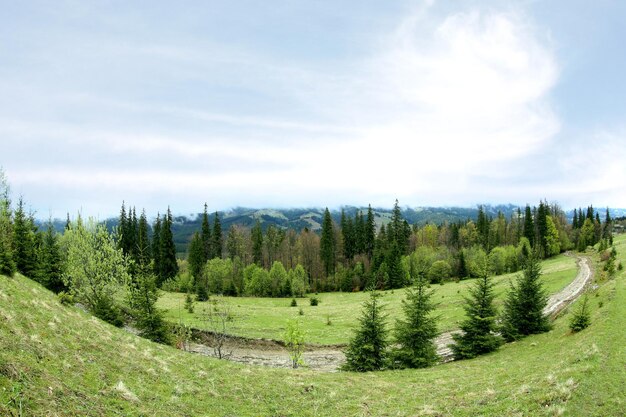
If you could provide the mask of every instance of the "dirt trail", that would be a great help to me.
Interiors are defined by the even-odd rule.
[[[264,340],[259,343],[252,340],[232,338],[222,350],[229,354],[227,359],[241,363],[274,367],[290,368],[291,364],[289,356],[285,348],[279,342]],[[550,297],[543,313],[554,317],[581,294],[586,286],[591,280],[592,276],[588,258],[582,257],[577,257],[578,273],[574,280],[564,289]],[[336,372],[345,361],[345,356],[340,346],[309,346],[304,354],[304,361],[308,369],[325,372]],[[453,343],[452,335],[460,330],[443,333],[434,340],[437,346],[437,352],[441,357],[443,363],[452,360],[452,350],[447,346]],[[189,347],[189,351],[200,354],[211,356],[215,356],[210,340],[204,340],[203,343],[192,343]]]

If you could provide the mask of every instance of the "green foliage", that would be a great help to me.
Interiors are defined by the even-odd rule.
[[[60,303],[67,306],[73,305],[75,302],[74,298],[71,294],[64,291],[62,291],[57,294]]]
[[[245,290],[246,294],[255,296],[264,297],[270,296],[271,292],[271,280],[270,275],[268,271],[262,268],[257,267],[254,263],[254,267],[250,269],[249,273],[251,274],[250,280],[246,284]]]
[[[204,210],[202,218],[201,231],[201,237],[203,249],[203,264],[212,258],[212,242],[211,229],[208,217],[207,205],[205,202],[204,206]]]
[[[233,264],[230,259],[213,258],[206,263],[204,270],[204,275],[206,278],[209,292],[213,294],[223,294],[230,291],[230,288],[232,284]],[[236,295],[235,293],[230,295]]]
[[[185,303],[184,307],[186,311],[187,310],[188,313],[194,313],[194,301],[192,296],[190,292],[189,291],[186,295],[185,299]]]
[[[465,260],[467,268],[468,273],[470,277],[479,277],[483,276],[486,272],[485,268],[487,267],[487,256],[485,252],[482,247],[476,245],[465,250]]]
[[[257,220],[251,231],[252,249],[252,254],[253,260],[258,266],[262,266],[263,260],[263,234],[260,222]]]
[[[289,354],[293,368],[297,368],[305,364],[302,356],[305,348],[305,333],[301,328],[299,320],[289,320],[284,334],[284,340],[285,346]]]
[[[575,311],[570,320],[569,325],[570,330],[575,333],[580,331],[586,328],[590,325],[591,321],[591,314],[590,310],[588,306],[588,298],[586,294],[578,309]]]
[[[51,223],[50,222],[43,238],[43,241],[39,251],[41,260],[40,262],[39,280],[44,286],[54,292],[58,293],[67,289],[62,279],[63,269],[63,264],[58,239]]]
[[[289,279],[291,283],[291,295],[298,297],[304,297],[309,289],[306,271],[302,265],[298,264],[295,268],[289,271]]]
[[[311,296],[310,299],[310,306],[317,306],[320,302],[319,298],[315,296]]]
[[[546,233],[544,237],[546,254],[547,257],[553,256],[559,254],[561,249],[561,241],[559,233],[551,216],[546,216]]]
[[[212,248],[211,258],[221,258],[222,256],[223,242],[222,229],[220,220],[217,212],[215,211],[213,228],[211,238],[211,250]]]
[[[92,220],[85,226],[74,224],[63,236],[63,243],[66,253],[66,270],[63,276],[63,281],[77,301],[84,304],[97,316],[119,326],[119,311],[115,305],[116,296],[123,292],[130,278],[127,269],[127,263],[121,249],[118,249],[112,237],[103,225],[96,225]]]
[[[297,302],[295,298],[292,298],[292,299],[290,303],[290,307],[297,307]]]
[[[508,341],[512,341],[528,335],[545,332],[550,329],[550,324],[548,318],[543,312],[548,300],[541,281],[541,270],[539,262],[533,255],[526,262],[523,274],[517,280],[516,284],[511,283],[511,287],[505,299],[503,312],[501,320],[501,334]]]
[[[271,285],[271,295],[275,297],[286,296],[291,295],[291,288],[288,288],[287,284],[289,283],[288,274],[283,265],[280,261],[274,261],[274,262],[269,273]]]
[[[468,359],[494,351],[502,344],[502,338],[496,335],[496,309],[494,303],[495,296],[494,289],[494,284],[487,274],[482,277],[477,279],[474,284],[469,290],[469,298],[465,298],[465,304],[464,309],[466,314],[466,318],[461,324],[460,328],[462,332],[458,334],[453,334],[453,338],[455,343],[451,346],[455,359]]]
[[[402,308],[405,318],[397,320],[395,330],[395,346],[392,352],[393,368],[421,368],[433,365],[438,360],[434,340],[438,334],[437,329],[437,317],[433,316],[435,306],[432,300],[433,292],[428,290],[426,279],[420,276],[412,288],[407,289],[406,297],[402,302]]]
[[[387,351],[387,343],[386,316],[383,312],[383,306],[379,302],[380,294],[372,290],[369,298],[363,304],[361,317],[359,319],[359,327],[355,332],[345,352],[346,361],[343,370],[362,372],[381,370],[385,366]]]
[[[489,272],[496,275],[501,275],[507,271],[507,253],[505,247],[496,247],[491,250],[488,256],[487,263]],[[487,273],[487,271],[484,272]]]
[[[440,283],[449,279],[452,273],[452,269],[450,265],[447,261],[443,260],[436,260],[431,266],[428,271],[428,278],[431,283]]]
[[[13,257],[13,229],[10,196],[10,187],[2,168],[0,166],[0,275],[12,276],[16,271],[16,266]]]
[[[194,280],[192,276],[187,270],[178,274],[173,278],[164,281],[161,287],[164,291],[186,293],[194,290]]]

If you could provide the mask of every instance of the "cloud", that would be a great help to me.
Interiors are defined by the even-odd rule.
[[[134,57],[115,66],[111,80],[103,68],[96,78],[100,88],[42,95],[41,100],[56,108],[39,121],[23,112],[0,127],[0,135],[13,137],[10,149],[37,152],[37,148],[59,151],[33,158],[30,163],[12,165],[7,172],[20,187],[38,192],[45,188],[62,190],[68,201],[92,199],[100,213],[114,214],[122,198],[162,204],[181,205],[180,211],[191,210],[210,198],[219,210],[233,205],[278,206],[360,204],[390,205],[397,196],[405,204],[467,204],[479,201],[521,201],[530,197],[512,195],[505,180],[517,181],[520,171],[507,168],[550,146],[562,124],[553,109],[549,94],[559,78],[559,68],[548,38],[520,11],[497,12],[478,9],[442,14],[430,1],[398,21],[392,31],[369,37],[369,53],[335,65],[299,61],[237,47],[219,46],[216,58],[201,49],[213,43],[164,44],[126,42],[121,51],[80,49],[96,63]],[[131,92],[105,88],[121,78]],[[151,68],[144,77],[128,71]],[[159,86],[156,93],[140,88]],[[218,97],[225,97],[221,109]],[[88,78],[77,85],[89,84]]]

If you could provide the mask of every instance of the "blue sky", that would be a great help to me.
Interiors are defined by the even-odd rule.
[[[588,205],[626,207],[626,82],[626,56],[624,52],[626,1],[551,1],[348,1],[122,2],[112,1],[4,2],[0,23],[0,163],[11,183],[14,196],[21,194],[39,217],[63,217],[66,211],[104,217],[116,214],[123,199],[152,213],[170,206],[178,213],[199,212],[206,200],[211,211],[237,206],[273,207],[362,205],[391,206],[397,197],[403,205],[473,205],[479,203],[535,203],[544,198],[572,207]]]

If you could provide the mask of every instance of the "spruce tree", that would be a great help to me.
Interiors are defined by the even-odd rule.
[[[468,272],[463,248],[462,250],[459,250],[459,254],[458,259],[459,259],[458,268],[458,276],[461,280],[465,278],[469,275]]]
[[[120,215],[118,223],[117,234],[117,247],[122,250],[125,255],[128,255],[129,249],[127,242],[128,236],[128,228],[126,210],[125,206],[125,202],[123,201],[120,211]],[[68,215],[68,224],[69,222],[69,213]]]
[[[149,228],[145,212],[143,209],[138,222],[137,231],[136,244],[138,249],[137,258],[137,264],[149,265],[151,258],[151,248],[150,244],[148,231]]]
[[[365,243],[366,239],[365,234],[365,224],[363,216],[361,210],[357,210],[355,217],[354,224],[355,246],[355,254],[361,254],[365,253]]]
[[[609,212],[609,208],[607,206],[606,210],[605,219],[603,226],[603,238],[608,240],[609,245],[613,245],[612,224],[612,219]]]
[[[551,328],[548,317],[543,313],[543,309],[547,306],[548,299],[541,281],[541,270],[539,262],[535,256],[530,256],[526,262],[523,273],[517,280],[516,284],[511,283],[511,287],[505,299],[501,322],[501,334],[508,341],[516,340],[528,335],[546,332]]]
[[[253,262],[259,266],[263,266],[263,234],[261,225],[258,219],[257,220],[251,231],[252,246],[252,250]]]
[[[188,247],[188,259],[189,269],[191,274],[195,280],[197,286],[199,283],[203,268],[206,263],[204,259],[204,250],[202,238],[200,233],[195,232],[192,237],[190,243]]]
[[[438,334],[437,329],[437,323],[438,317],[432,315],[436,307],[432,300],[433,292],[428,290],[426,277],[421,274],[417,277],[414,287],[407,289],[406,297],[402,302],[402,308],[405,318],[397,320],[395,330],[395,347],[392,352],[393,362],[393,367],[404,368],[421,368],[433,365],[438,358],[434,341]]]
[[[24,275],[31,278],[35,278],[36,268],[36,254],[33,227],[24,210],[24,206],[23,199],[20,197],[17,208],[14,215],[13,238],[14,252],[13,252],[15,264],[18,271]]]
[[[162,222],[161,223],[160,213],[158,213],[153,229],[152,245],[153,263],[153,272],[157,279],[157,283],[160,287],[161,282],[160,278],[162,269],[161,244]]]
[[[163,317],[163,313],[155,306],[159,296],[156,281],[156,277],[150,272],[149,265],[141,261],[137,266],[136,276],[130,281],[129,292],[129,302],[136,327],[138,328],[141,336],[159,343],[169,343],[170,339],[170,331]],[[148,255],[143,252],[149,249],[147,243],[138,245],[137,249],[138,259],[146,259]]]
[[[524,221],[523,236],[527,238],[532,248],[534,248],[535,244],[535,230],[533,218],[530,206],[526,204],[525,210]]]
[[[549,208],[542,200],[538,206],[536,223],[537,233],[536,240],[537,244],[535,249],[538,250],[539,255],[541,258],[545,258],[549,256],[549,251],[547,239],[548,233],[548,228],[547,219]]]
[[[52,221],[49,221],[45,235],[43,236],[42,255],[42,262],[41,266],[43,279],[42,284],[47,288],[56,293],[67,290],[67,288],[62,278],[63,268],[60,248],[57,237],[53,227]]]
[[[388,277],[388,281],[385,286],[386,289],[395,289],[403,287],[405,282],[404,271],[402,267],[402,257],[397,242],[392,242],[385,259],[385,262],[387,266]]]
[[[465,304],[464,309],[466,314],[466,318],[460,326],[462,333],[453,334],[454,344],[450,346],[456,360],[463,359],[468,359],[494,351],[502,344],[502,338],[496,334],[496,309],[493,303],[495,297],[494,288],[494,284],[486,273],[482,275],[469,290],[470,297],[465,299]]]
[[[367,218],[365,224],[364,238],[365,252],[369,260],[371,260],[374,252],[376,233],[376,228],[373,211],[372,210],[371,205],[368,205]]]
[[[579,228],[578,223],[578,217],[576,208],[575,208],[573,213],[572,224],[572,229],[576,230],[577,229]]]
[[[171,229],[173,221],[170,209],[168,208],[167,213],[161,226],[160,247],[161,268],[160,273],[157,278],[157,283],[159,286],[166,280],[175,277],[178,272],[178,265],[176,259],[176,250]]]
[[[223,246],[223,236],[222,232],[221,223],[217,212],[215,212],[214,219],[212,234],[212,241],[211,245],[213,250],[211,258],[222,258],[223,252],[222,254]]]
[[[211,228],[209,223],[209,219],[207,209],[207,205],[205,202],[203,215],[202,220],[201,232],[201,236],[203,244],[204,262],[205,263],[212,258],[212,245]]]
[[[342,232],[344,246],[343,247],[343,253],[344,257],[347,262],[351,261],[356,253],[356,241],[355,234],[354,225],[351,218],[345,215],[344,211],[342,208],[341,217],[341,234]]]
[[[385,364],[388,344],[387,339],[386,320],[386,316],[383,312],[383,306],[380,302],[380,294],[371,290],[369,299],[365,300],[363,304],[362,313],[359,319],[359,326],[349,344],[345,353],[346,358],[346,362],[342,369],[349,371],[363,372],[380,370],[384,368]]]
[[[334,230],[332,219],[328,208],[326,208],[322,225],[320,244],[320,256],[324,266],[324,270],[327,276],[333,275],[335,271],[336,253],[335,255],[336,246]]]

